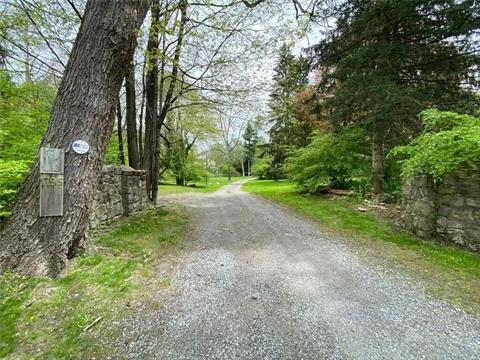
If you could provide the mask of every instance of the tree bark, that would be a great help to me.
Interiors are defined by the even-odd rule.
[[[158,28],[160,8],[158,0],[154,0],[152,7],[152,19],[147,46],[147,54],[148,60],[145,89],[146,104],[145,117],[145,132],[144,155],[144,168],[146,171],[146,190],[148,198],[152,203],[156,203],[158,187],[158,169],[156,167],[156,154],[158,138],[157,118],[158,110],[158,58],[156,54],[158,51]]]
[[[65,268],[67,259],[75,256],[85,243],[85,234],[88,228],[88,216],[105,150],[113,128],[117,99],[129,60],[136,43],[136,33],[142,22],[148,9],[148,0],[105,0],[101,1],[89,0],[86,5],[84,17],[61,84],[46,133],[41,143],[42,147],[61,148],[65,150],[64,185],[64,215],[57,217],[39,217],[39,155],[20,190],[11,220],[1,234],[0,267],[1,271],[9,269],[28,275],[43,275],[56,276]],[[90,150],[87,154],[81,155],[71,151],[72,142],[81,138],[90,144]]]
[[[138,141],[139,143],[139,160],[140,164],[139,164],[142,169],[144,169],[144,155],[143,153],[144,149],[143,144],[144,126],[144,119],[145,97],[145,79],[146,61],[144,61],[142,73],[142,97],[140,106],[139,123]]]
[[[121,106],[120,99],[117,99],[117,109],[116,113],[117,117],[117,126],[118,148],[118,160],[119,164],[124,165],[125,165],[124,147],[123,140],[122,118]]]
[[[374,128],[372,143],[372,190],[374,195],[377,196],[381,195],[383,193],[384,173],[384,131],[381,127]]]
[[[135,71],[133,61],[133,55],[125,79],[126,101],[126,120],[127,142],[128,152],[129,166],[135,169],[139,169],[140,165],[138,149],[139,149],[137,133],[136,112],[136,102],[135,79]]]
[[[177,176],[176,179],[176,185],[179,186],[183,186],[185,185],[185,181],[184,179]]]

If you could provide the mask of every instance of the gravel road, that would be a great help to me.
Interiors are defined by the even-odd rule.
[[[465,314],[444,302],[427,296],[421,283],[388,266],[367,264],[358,257],[348,242],[323,232],[314,224],[281,207],[241,191],[238,182],[209,195],[193,194],[167,197],[161,201],[177,201],[186,205],[191,215],[192,225],[189,244],[176,265],[171,286],[161,309],[144,311],[124,323],[122,356],[135,359],[480,359],[480,317]]]

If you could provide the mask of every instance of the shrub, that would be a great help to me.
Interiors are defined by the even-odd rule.
[[[8,161],[0,160],[0,217],[6,217],[10,214],[9,210],[13,204],[14,199],[18,189],[29,169],[30,162],[26,161]]]
[[[252,175],[257,177],[260,179],[264,179],[268,178],[268,172],[271,166],[271,158],[269,157],[262,157],[264,158],[260,158],[256,159],[252,167],[251,172],[252,170]]]
[[[368,178],[369,169],[369,164],[368,147],[364,133],[359,129],[351,129],[339,134],[330,133],[324,134],[317,133],[313,138],[311,143],[307,146],[296,151],[293,156],[287,159],[285,169],[292,180],[309,192],[316,192],[323,187],[328,186],[332,186],[338,188],[350,188]]]
[[[408,178],[421,174],[431,175],[435,182],[440,182],[444,176],[457,170],[470,168],[480,165],[480,119],[466,115],[461,115],[450,112],[441,112],[437,110],[427,110],[419,114],[424,126],[424,132],[408,145],[394,148],[387,156],[400,159],[402,178]]]

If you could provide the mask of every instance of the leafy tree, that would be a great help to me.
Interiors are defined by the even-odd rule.
[[[420,114],[424,127],[423,133],[408,145],[394,148],[388,156],[401,158],[402,176],[406,178],[421,174],[426,174],[431,176],[435,182],[441,182],[444,176],[455,171],[470,169],[479,165],[480,153],[480,118],[448,112],[441,112],[437,110],[427,110]]]
[[[270,142],[267,148],[268,155],[272,158],[271,165],[269,172],[269,177],[277,179],[278,178],[284,177],[283,164],[290,151],[307,144],[311,129],[307,123],[298,121],[295,108],[297,93],[305,88],[308,84],[309,62],[306,58],[301,57],[297,58],[293,55],[289,46],[285,44],[280,48],[278,61],[274,71],[274,88],[270,100],[269,105],[271,112],[271,118],[272,126],[269,132],[270,138]]]
[[[318,133],[312,138],[312,142],[308,145],[295,151],[293,156],[287,159],[285,168],[291,179],[297,183],[307,191],[314,193],[327,186],[344,189],[350,187],[369,176],[368,157],[368,149],[366,145],[365,136],[362,130],[358,129],[352,129],[341,134],[325,133],[327,134]]]
[[[260,179],[265,179],[268,177],[272,164],[272,158],[268,156],[264,156],[259,158],[258,158],[255,162],[252,168],[252,174]]]
[[[185,165],[184,170],[184,176],[185,184],[183,185],[188,185],[188,183],[193,182],[203,181],[208,186],[208,180],[211,176],[211,173],[207,170],[205,168],[201,160],[197,157],[195,153],[191,153],[188,158]]]
[[[468,89],[477,84],[479,59],[475,31],[480,26],[479,5],[473,0],[456,1],[452,0],[427,1],[421,0],[392,0],[378,1],[348,0],[337,7],[336,28],[328,37],[314,48],[313,55],[322,77],[319,88],[324,97],[323,105],[331,112],[331,121],[335,128],[343,126],[361,126],[369,132],[372,149],[372,184],[374,193],[379,194],[383,191],[385,150],[397,144],[407,141],[420,132],[420,125],[415,116],[423,109],[431,107],[442,109],[458,109],[469,112],[476,108],[478,101]]]
[[[203,105],[198,105],[194,106],[186,106],[170,113],[165,128],[166,129],[162,135],[166,143],[163,159],[162,159],[166,168],[171,170],[175,176],[177,185],[185,185],[185,167],[191,151],[198,142],[207,140],[214,136],[218,131],[215,126],[215,122],[209,109]],[[189,100],[193,101],[199,97],[192,94]]]

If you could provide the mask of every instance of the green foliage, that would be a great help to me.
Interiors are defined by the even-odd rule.
[[[394,148],[388,157],[399,158],[402,165],[402,174],[405,179],[419,174],[429,174],[435,182],[440,182],[444,176],[457,170],[468,169],[480,165],[480,119],[465,115],[461,115],[449,112],[442,112],[435,110],[429,110],[421,113],[421,118],[425,127],[425,131],[408,145]]]
[[[16,193],[29,169],[29,161],[5,161],[0,159],[0,217],[5,217],[9,215],[9,211],[15,197]]]
[[[39,145],[47,126],[55,95],[56,89],[44,82],[32,83],[24,83],[20,85],[15,85],[10,79],[8,75],[5,71],[0,71],[0,159],[5,160],[18,160],[33,161]]]
[[[441,0],[437,1],[403,0],[368,1],[346,0],[335,6],[336,26],[327,37],[312,49],[312,57],[321,75],[318,90],[322,113],[328,113],[334,129],[355,126],[365,129],[370,135],[376,149],[384,148],[386,152],[394,146],[405,144],[420,133],[421,125],[416,116],[420,111],[433,106],[443,110],[451,110],[472,113],[478,109],[479,99],[471,89],[476,89],[478,85],[477,69],[480,62],[480,57],[477,50],[479,42],[476,32],[479,25],[478,6],[473,6],[473,1]],[[376,171],[376,191],[381,191],[379,184],[379,172]]]
[[[106,151],[104,157],[104,163],[111,165],[120,165],[119,151],[119,147],[118,134],[114,131],[108,142]],[[124,134],[123,138],[124,150],[124,154],[127,154],[126,146],[127,142],[126,134]],[[125,156],[126,165],[128,165],[128,156]]]
[[[252,175],[257,177],[261,179],[265,179],[270,178],[269,173],[269,172],[272,167],[272,158],[268,156],[267,156],[262,157],[257,159],[252,167]]]
[[[230,176],[235,177],[237,177],[241,175],[233,165],[229,165],[225,163],[222,164],[220,164],[217,169],[219,174],[223,175],[224,176],[228,176],[230,173]]]
[[[185,182],[185,186],[192,182],[201,181],[208,182],[208,179],[213,175],[207,170],[206,170],[202,162],[192,155],[191,153],[185,165],[184,169],[183,178]]]
[[[269,104],[271,115],[272,126],[269,132],[270,138],[270,142],[267,147],[267,153],[271,158],[271,169],[264,174],[272,179],[284,178],[285,174],[283,170],[283,165],[286,158],[290,155],[291,151],[308,143],[311,129],[307,123],[298,121],[296,111],[297,93],[305,88],[308,84],[308,77],[310,66],[309,61],[305,58],[301,57],[297,58],[293,55],[290,47],[284,44],[280,50],[274,76],[274,87]]]
[[[23,180],[24,176],[28,173],[28,169],[36,154],[47,125],[56,90],[45,82],[30,83],[26,82],[19,85],[12,82],[7,72],[0,70],[0,217],[8,216],[16,193]]]
[[[465,91],[464,83],[475,84],[471,71],[480,61],[475,49],[477,43],[472,30],[478,26],[478,16],[470,1],[457,2],[450,0],[428,2],[416,0],[383,1],[371,2],[349,0],[337,6],[338,22],[331,36],[314,48],[314,57],[319,67],[331,69],[322,76],[321,90],[332,94],[327,103],[332,110],[332,120],[338,125],[355,123],[372,130],[379,126],[387,130],[391,141],[402,135],[407,136],[416,130],[415,115],[428,104],[446,108],[463,108],[471,110],[478,102],[471,92]]]
[[[248,173],[248,166],[252,167],[253,162],[254,164],[256,150],[258,139],[257,129],[249,120],[242,136],[244,140],[243,146],[245,154],[245,160],[247,168],[246,170]],[[251,174],[246,174],[249,175]]]
[[[355,182],[368,177],[369,162],[368,149],[364,133],[358,128],[338,134],[331,133],[323,134],[319,133],[313,136],[311,143],[305,147],[297,150],[292,157],[288,158],[286,163],[285,168],[290,178],[308,192],[314,193],[323,187],[328,185],[337,188],[349,188],[353,186]]]

